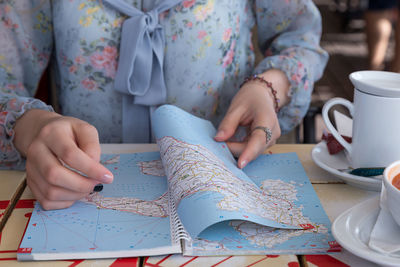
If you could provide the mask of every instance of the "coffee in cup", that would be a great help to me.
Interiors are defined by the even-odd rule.
[[[399,191],[400,189],[400,174],[398,174],[393,178],[392,182],[393,186],[397,188]]]
[[[387,206],[393,218],[400,227],[400,189],[394,184],[398,184],[400,175],[400,161],[396,161],[388,166],[385,170],[384,173],[383,185],[386,196],[386,200]]]

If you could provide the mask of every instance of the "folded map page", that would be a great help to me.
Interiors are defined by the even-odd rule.
[[[101,192],[94,193],[65,210],[45,211],[37,203],[18,253],[18,260],[28,260],[143,256],[182,252],[186,255],[215,255],[320,253],[328,251],[334,242],[330,232],[330,223],[295,153],[270,155],[262,155],[243,170],[236,168],[236,162],[225,143],[214,142],[215,129],[210,122],[195,117],[175,107],[167,105],[157,109],[152,117],[152,126],[161,152],[113,155],[102,155],[102,163],[114,173],[114,183],[105,186]],[[182,249],[179,240],[184,240]]]
[[[246,219],[253,222],[274,227],[300,229],[299,224],[294,224],[288,212],[286,217],[282,217],[278,220],[268,210],[269,204],[259,187],[241,170],[236,166],[236,162],[225,144],[214,141],[216,131],[211,122],[198,118],[173,106],[166,105],[159,108],[153,116],[153,128],[168,179],[169,189],[180,219],[190,236],[196,237],[205,229],[211,225],[223,221]],[[198,211],[206,211],[205,215]]]
[[[244,168],[244,172],[257,184],[263,193],[263,206],[267,214],[277,221],[286,221],[296,225],[300,225],[303,229],[297,230],[268,227],[245,220],[239,220],[225,221],[208,228],[204,231],[191,243],[186,242],[184,252],[189,255],[245,255],[266,253],[271,254],[308,254],[326,252],[327,250],[334,251],[336,243],[331,235],[331,223],[323,210],[319,200],[302,166],[300,161],[295,153],[286,153],[284,154],[262,155],[255,161],[250,163]],[[247,219],[245,214],[243,219]]]

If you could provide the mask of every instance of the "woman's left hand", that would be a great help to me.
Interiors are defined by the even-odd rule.
[[[215,137],[215,141],[227,141],[227,144],[234,156],[239,157],[238,162],[238,167],[243,168],[251,161],[264,152],[266,148],[274,144],[281,134],[279,123],[275,109],[275,100],[271,90],[264,83],[254,80],[250,80],[243,85],[233,99],[227,112],[219,127],[218,131]],[[277,92],[277,97],[279,100],[279,107],[285,105],[288,101],[289,82],[284,73],[279,70],[273,69],[259,75],[263,79],[272,83],[273,87]],[[234,142],[228,141],[236,132],[238,126],[247,126],[249,131],[246,139],[242,142]],[[267,127],[272,133],[271,138],[267,141],[267,133],[262,129],[255,127]]]

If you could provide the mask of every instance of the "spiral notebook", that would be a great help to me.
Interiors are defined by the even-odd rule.
[[[17,254],[19,260],[42,260],[146,256],[177,253],[188,255],[235,255],[324,253],[338,249],[330,231],[331,225],[309,180],[298,158],[295,153],[262,155],[241,170],[236,167],[236,162],[225,143],[214,142],[215,129],[210,122],[196,117],[173,106],[165,105],[157,109],[153,115],[152,124],[160,152],[102,155],[102,163],[113,172],[115,178],[113,183],[77,202],[72,207],[62,210],[46,211],[36,204]]]

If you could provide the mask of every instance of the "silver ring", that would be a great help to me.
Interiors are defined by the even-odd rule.
[[[256,126],[252,131],[252,132],[256,130],[262,130],[266,135],[266,144],[268,144],[272,137],[272,133],[271,129],[267,128],[269,127],[260,126]]]

